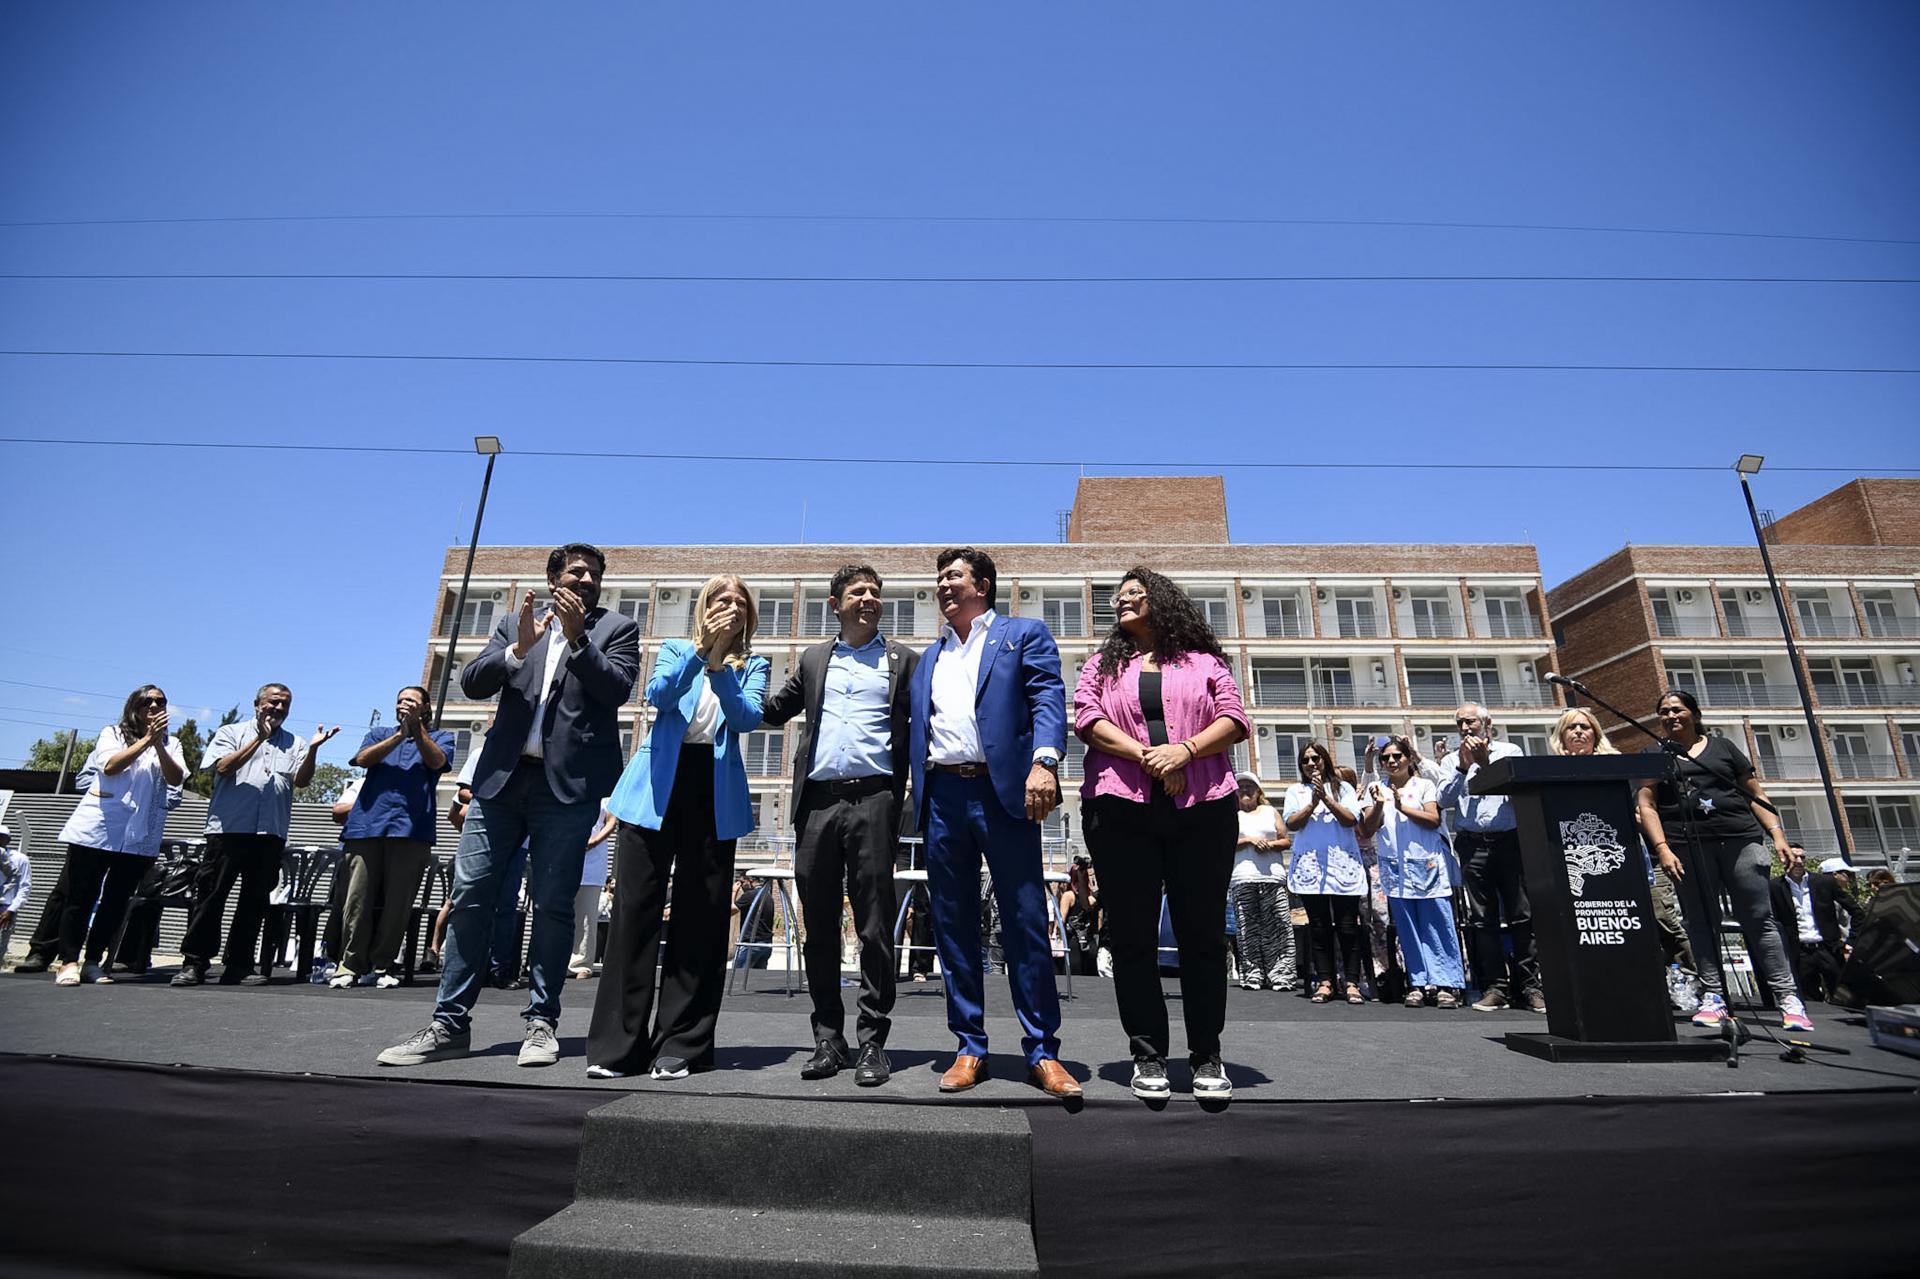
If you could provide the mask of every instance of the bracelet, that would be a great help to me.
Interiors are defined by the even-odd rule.
[[[1197,759],[1197,753],[1189,741],[1182,740],[1179,744],[1189,751],[1189,763]]]

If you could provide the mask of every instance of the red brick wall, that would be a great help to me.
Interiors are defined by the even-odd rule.
[[[1135,543],[1146,533],[1157,544],[1225,543],[1229,541],[1223,477],[1215,476],[1154,477],[1084,477],[1079,480],[1068,533],[1070,543]]]
[[[1778,519],[1772,526],[1772,536],[1780,543],[1815,544],[1849,546],[1920,546],[1920,479],[1858,479]]]

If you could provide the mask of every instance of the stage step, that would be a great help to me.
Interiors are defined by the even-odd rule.
[[[635,1275],[727,1279],[744,1274],[812,1279],[832,1279],[836,1276],[945,1275],[1030,1276],[1038,1274],[1034,1246],[1026,1220],[779,1210],[589,1199],[578,1202],[519,1237],[512,1246],[512,1279],[627,1279]]]
[[[584,1128],[574,1204],[514,1241],[511,1274],[519,1279],[591,1279],[604,1275],[755,1275],[928,1274],[974,1271],[994,1275],[1031,1275],[1038,1272],[1030,1228],[1031,1133],[1020,1111],[885,1103],[798,1101],[638,1092],[590,1112]]]

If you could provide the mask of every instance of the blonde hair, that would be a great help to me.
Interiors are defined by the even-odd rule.
[[[1620,754],[1618,750],[1607,737],[1594,714],[1585,708],[1575,707],[1565,711],[1549,733],[1550,752],[1555,755],[1568,755],[1565,743],[1565,731],[1576,719],[1583,720],[1591,727],[1596,737],[1594,754]]]
[[[745,622],[736,636],[724,660],[737,671],[743,669],[751,652],[751,640],[757,629],[758,611],[752,594],[742,579],[736,575],[722,574],[710,578],[701,588],[694,607],[695,647],[704,652],[709,640],[705,630],[705,620],[713,596],[727,587],[735,588],[745,599]]]

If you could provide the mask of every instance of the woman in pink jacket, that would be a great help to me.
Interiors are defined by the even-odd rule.
[[[1158,974],[1158,925],[1163,888],[1178,948],[1188,1054],[1196,1096],[1224,1101],[1233,1090],[1220,1061],[1220,1036],[1225,1020],[1227,976],[1223,915],[1238,833],[1236,781],[1228,751],[1249,734],[1242,699],[1219,644],[1194,602],[1168,578],[1138,567],[1127,574],[1113,596],[1117,624],[1079,676],[1075,694],[1075,730],[1088,747],[1083,788],[1083,830],[1102,888],[1120,1017],[1133,1055],[1132,1092],[1150,1102],[1168,1097],[1169,1020]]]

